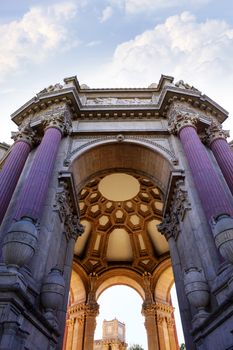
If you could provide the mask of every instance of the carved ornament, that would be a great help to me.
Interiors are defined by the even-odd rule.
[[[227,139],[225,138],[229,137],[229,131],[225,130],[222,129],[222,125],[216,121],[213,121],[210,126],[206,129],[206,134],[204,140],[204,142],[208,144],[210,146],[213,141],[217,139]]]
[[[126,99],[109,97],[110,98],[103,98],[87,99],[86,101],[86,105],[144,105],[151,104],[153,100],[149,99],[133,98]]]
[[[38,140],[35,135],[36,135],[35,131],[30,127],[29,123],[20,128],[18,132],[12,132],[12,136],[11,137],[15,142],[22,141],[23,141],[29,144],[31,148],[35,143],[37,143]]]
[[[169,116],[168,123],[168,129],[171,134],[175,134],[175,135],[179,134],[180,130],[185,127],[188,126],[196,127],[197,122],[198,118],[198,114],[196,113],[192,110],[183,106],[177,105],[173,105],[169,113],[168,118]]]
[[[189,85],[189,84],[184,82],[183,80],[179,80],[179,81],[175,83],[175,86],[183,89],[190,90],[198,92],[200,92],[198,89],[193,86]]]
[[[143,275],[143,282],[145,294],[145,300],[143,304],[145,306],[154,302],[153,297],[153,295],[151,289],[151,279],[152,277],[150,273],[148,272],[144,272]]]
[[[157,226],[158,230],[165,236],[167,240],[173,236],[176,240],[180,232],[180,223],[184,220],[186,212],[191,209],[191,205],[188,199],[188,193],[184,186],[183,180],[177,181],[173,194],[169,204],[169,208],[163,219],[162,223]]]
[[[84,231],[83,227],[80,223],[78,215],[74,213],[74,210],[72,202],[69,193],[68,189],[64,189],[62,190],[56,194],[55,205],[55,209],[59,211],[60,218],[64,225],[66,230],[66,232],[69,238],[72,238],[76,240]]]
[[[45,130],[52,127],[55,128],[59,129],[62,133],[63,134],[70,134],[72,128],[71,115],[69,108],[67,105],[57,105],[59,106],[55,106],[51,109],[43,114],[43,123],[45,127]]]

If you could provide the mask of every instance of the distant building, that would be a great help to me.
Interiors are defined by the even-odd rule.
[[[115,319],[108,321],[104,320],[103,323],[103,328],[102,339],[100,340],[95,340],[94,343],[94,350],[125,350],[127,349],[127,345],[125,341],[125,324],[120,322],[115,318]]]

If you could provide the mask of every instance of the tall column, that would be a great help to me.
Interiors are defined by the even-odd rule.
[[[84,332],[84,316],[78,316],[76,319],[78,323],[77,341],[77,343],[74,347],[74,350],[83,350],[83,346]]]
[[[155,304],[151,304],[151,305],[144,306],[142,312],[145,318],[145,326],[147,334],[148,350],[151,350],[164,349],[159,347],[158,331],[156,321],[156,315]]]
[[[26,126],[12,136],[15,142],[8,156],[7,157],[2,169],[0,172],[0,199],[1,197],[0,206],[0,225],[3,219],[20,176],[32,146],[33,138],[35,134],[29,126]]]
[[[207,141],[214,155],[228,185],[230,189],[232,194],[233,194],[233,152],[226,140],[226,138],[228,135],[227,131],[222,130],[221,125],[215,122],[214,121],[206,131],[207,135]]]
[[[206,216],[208,220],[221,214],[226,213],[232,216],[233,212],[233,208],[226,194],[222,184],[220,181],[204,147],[196,131],[197,118],[194,114],[188,113],[184,113],[180,111],[176,111],[171,124],[173,132],[177,133],[180,139],[192,173],[196,187],[204,209]]]
[[[193,350],[196,348],[194,342],[190,333],[190,329],[192,328],[192,316],[186,295],[185,294],[183,272],[183,267],[181,263],[175,239],[174,234],[177,228],[177,224],[174,224],[167,215],[163,221],[158,227],[159,231],[163,234],[168,242],[169,246],[170,256],[171,254],[172,265],[175,282],[176,287],[180,313],[185,340],[186,345],[188,349]]]
[[[168,350],[170,345],[168,344],[166,344],[164,336],[164,321],[165,321],[163,316],[159,315],[158,314],[156,318],[157,322],[158,329],[159,341],[159,348],[160,350],[165,349],[163,350]]]
[[[151,274],[147,272],[144,272],[143,277],[143,282],[145,295],[145,299],[143,303],[142,312],[145,318],[145,322],[144,322],[147,334],[148,350],[155,350],[159,349],[158,331],[156,321],[156,305],[155,305],[152,291],[151,286]]]
[[[52,118],[46,122],[46,129],[42,141],[37,150],[31,167],[18,201],[15,215],[15,219],[19,220],[23,217],[28,217],[35,221],[40,217],[41,212],[47,192],[50,180],[53,170],[60,142],[62,137],[63,127],[62,120]]]
[[[66,350],[72,350],[73,335],[74,329],[74,319],[72,318],[68,319],[67,320],[67,329],[66,346]]]
[[[170,349],[173,350],[178,350],[179,348],[177,336],[175,325],[174,319],[171,314],[170,319],[168,316],[167,319],[167,326],[169,338],[170,345]]]
[[[40,145],[37,150],[32,164],[19,197],[16,207],[16,211],[14,217],[16,220],[11,226],[4,238],[2,251],[3,257],[3,261],[11,268],[16,269],[27,264],[34,254],[37,245],[38,237],[38,233],[35,224],[40,217],[45,198],[47,194],[49,183],[53,170],[56,157],[64,128],[64,115],[60,114],[58,116],[48,118],[45,122],[46,127],[44,136]]]
[[[85,325],[84,344],[84,349],[93,350],[94,342],[94,334],[96,326],[96,317],[98,316],[99,312],[99,306],[96,302],[95,304],[87,304],[86,307],[86,321]]]

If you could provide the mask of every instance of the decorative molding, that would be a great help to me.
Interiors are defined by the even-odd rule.
[[[224,130],[222,129],[222,125],[216,121],[212,121],[211,125],[206,129],[206,133],[203,141],[208,145],[210,146],[213,141],[217,139],[225,139],[225,141],[228,136],[229,138],[229,132],[228,130]]]
[[[168,117],[168,129],[171,134],[175,134],[175,135],[179,134],[180,130],[185,127],[188,126],[196,127],[196,126],[198,119],[198,114],[190,108],[184,106],[179,104],[176,104],[171,107]]]
[[[184,220],[186,212],[191,209],[191,205],[188,198],[188,193],[184,185],[184,180],[178,180],[175,185],[176,186],[172,189],[172,193],[169,193],[171,199],[167,203],[164,217],[162,223],[157,226],[158,230],[165,236],[167,240],[173,236],[176,240],[180,232],[180,223]]]
[[[36,132],[30,127],[30,123],[20,127],[18,132],[12,132],[11,137],[15,142],[22,141],[23,141],[29,144],[31,148],[34,144],[38,143],[38,139],[36,136]]]
[[[98,97],[94,99],[86,99],[85,105],[91,106],[96,105],[100,105],[107,106],[111,105],[113,106],[118,105],[116,106],[125,105],[149,105],[153,104],[152,99],[132,98],[125,99],[123,98],[113,98],[115,97],[101,98]]]
[[[68,238],[72,238],[76,240],[84,231],[83,227],[80,223],[80,216],[79,209],[77,201],[77,196],[75,190],[71,173],[61,173],[59,179],[59,190],[56,195],[55,199],[54,210],[58,211],[60,218],[61,222],[63,222]]]
[[[45,129],[53,127],[58,129],[64,134],[70,134],[72,129],[71,114],[69,107],[65,104],[62,104],[54,106],[47,111],[44,112],[42,116],[42,122],[45,127]]]
[[[136,141],[142,142],[157,148],[167,155],[169,159],[174,165],[178,165],[178,160],[176,156],[175,157],[175,153],[163,146],[156,142],[151,140],[154,136],[144,136],[124,135],[119,134],[117,135],[113,135],[95,136],[91,136],[87,138],[85,137],[87,141],[86,143],[79,146],[72,151],[69,150],[67,154],[66,158],[64,161],[64,166],[69,166],[71,162],[71,158],[77,153],[78,153],[82,150],[89,147],[89,146],[96,145],[105,141],[126,142],[131,140]],[[83,139],[79,136],[79,140]]]

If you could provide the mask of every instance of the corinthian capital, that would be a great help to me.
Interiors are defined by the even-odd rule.
[[[193,111],[191,109],[182,107],[178,105],[174,106],[173,105],[169,113],[168,128],[171,134],[178,134],[183,127],[190,126],[195,127],[198,119],[197,114]]]
[[[56,128],[60,130],[62,134],[67,134],[70,132],[72,124],[71,121],[71,116],[70,111],[68,106],[64,105],[62,105],[54,107],[44,114],[44,123],[45,129],[52,128]]]
[[[21,141],[23,141],[27,143],[32,147],[36,140],[35,136],[36,134],[29,125],[27,125],[23,126],[18,132],[12,132],[11,138],[16,142]]]
[[[206,133],[205,142],[209,145],[211,145],[212,142],[217,139],[226,139],[228,136],[229,138],[229,131],[223,130],[222,129],[222,125],[219,123],[215,121],[212,121],[211,125],[206,129]]]

